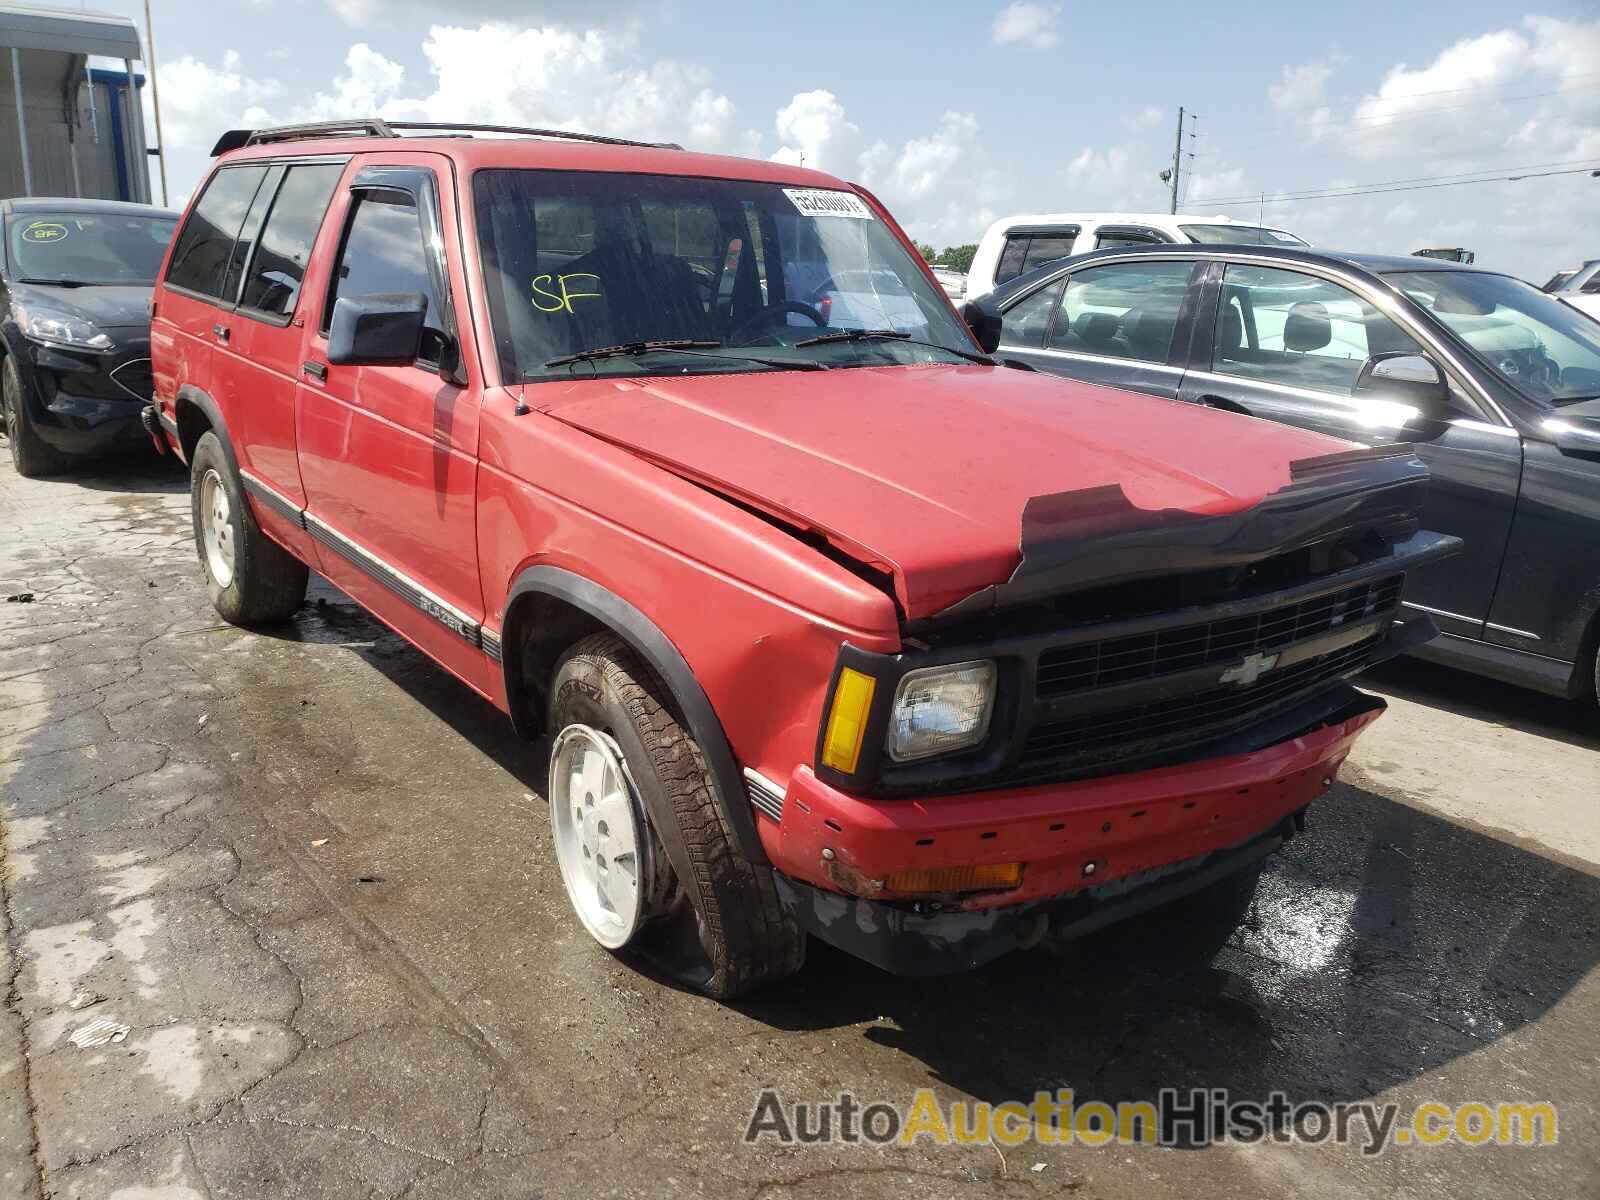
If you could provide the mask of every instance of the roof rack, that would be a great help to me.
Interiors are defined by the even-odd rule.
[[[570,131],[543,128],[469,123],[393,122],[375,118],[354,118],[349,120],[293,124],[253,130],[229,130],[221,135],[211,151],[213,157],[247,146],[306,139],[347,136],[355,137],[398,138],[404,136],[403,131],[424,131],[446,135],[490,133],[573,140],[600,144],[659,149],[683,149],[679,144],[648,142]]]

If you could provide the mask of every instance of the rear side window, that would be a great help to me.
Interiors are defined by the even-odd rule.
[[[294,309],[314,242],[334,189],[344,169],[341,163],[315,163],[289,166],[262,229],[241,300],[242,306],[273,316],[288,316]]]
[[[1078,226],[1066,226],[1038,232],[1010,234],[996,269],[995,282],[997,286],[1049,262],[1070,256],[1080,231]]]
[[[264,165],[222,168],[213,176],[179,234],[166,277],[170,285],[214,298],[222,295],[224,279],[235,240],[267,169]]]
[[[1076,230],[1059,236],[1035,236],[1031,239],[1024,259],[1022,268],[1024,273],[1047,263],[1071,256],[1076,238]]]
[[[335,268],[322,328],[325,333],[338,298],[390,294],[422,294],[427,302],[422,361],[437,364],[442,338],[440,304],[428,265],[419,215],[411,196],[403,192],[379,189],[358,192],[352,208],[339,260]]]

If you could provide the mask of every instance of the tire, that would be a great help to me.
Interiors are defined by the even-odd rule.
[[[63,473],[71,464],[70,458],[40,439],[27,412],[22,385],[13,357],[7,355],[0,373],[0,388],[3,392],[4,420],[13,464],[18,474],[31,478],[46,477]]]
[[[685,728],[669,692],[654,670],[615,634],[599,632],[575,644],[559,662],[549,693],[549,729],[557,733],[577,724],[601,731],[614,741],[638,790],[644,795],[643,813],[670,811],[693,865],[693,878],[683,879],[674,874],[653,824],[645,832],[664,887],[651,900],[650,919],[660,922],[675,910],[681,914],[686,900],[697,917],[698,942],[710,967],[693,981],[708,996],[724,1001],[794,973],[804,964],[806,934],[782,909],[769,866],[747,862],[738,852],[701,749]]]
[[[304,602],[309,576],[308,568],[262,532],[249,506],[238,477],[215,434],[209,430],[200,437],[191,459],[191,508],[196,547],[213,604],[224,620],[242,627],[286,621]],[[217,545],[208,545],[208,529],[217,532]]]

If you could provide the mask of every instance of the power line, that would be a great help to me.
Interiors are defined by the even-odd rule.
[[[1338,185],[1276,193],[1279,199],[1312,198],[1330,193],[1348,190],[1386,187],[1398,185],[1428,183],[1453,180],[1472,181],[1475,177],[1486,176],[1499,177],[1503,174],[1526,172],[1556,168],[1592,166],[1592,159],[1549,161],[1532,164],[1498,166],[1453,173],[1437,174],[1360,184]],[[1246,199],[1256,199],[1256,194],[1252,193]]]
[[[1379,185],[1305,193],[1271,194],[1262,193],[1232,197],[1205,198],[1195,202],[1210,205],[1230,206],[1251,203],[1271,203],[1348,198],[1360,196],[1436,189],[1474,184],[1518,181],[1559,176],[1591,174],[1600,168],[1600,161],[1578,168],[1507,175],[1496,175],[1480,178],[1447,178],[1442,182],[1420,183],[1403,186],[1389,186]]]

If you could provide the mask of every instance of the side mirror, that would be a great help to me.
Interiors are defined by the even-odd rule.
[[[1427,416],[1437,417],[1447,410],[1450,397],[1449,385],[1439,366],[1425,355],[1401,351],[1376,354],[1367,359],[1352,390],[1354,395],[1398,400],[1416,405]]]
[[[418,356],[427,308],[427,298],[419,293],[342,297],[336,302],[328,334],[328,362],[336,365],[412,363]]]
[[[1552,416],[1541,421],[1541,428],[1553,444],[1564,453],[1575,456],[1600,461],[1600,417],[1570,416]]]
[[[981,349],[986,353],[993,354],[1000,345],[1003,322],[1001,314],[981,299],[965,303],[960,310],[960,314],[968,326]]]

